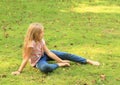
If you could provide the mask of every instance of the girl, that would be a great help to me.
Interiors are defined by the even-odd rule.
[[[31,23],[29,27],[25,37],[23,51],[23,60],[18,70],[14,72],[12,72],[13,75],[17,75],[20,74],[27,63],[28,59],[30,62],[31,66],[32,66],[39,69],[41,71],[45,73],[51,72],[57,68],[59,67],[66,66],[70,66],[70,61],[76,62],[84,64],[89,63],[89,64],[98,66],[101,64],[98,62],[94,61],[80,57],[81,56],[78,56],[64,52],[55,51],[55,50],[50,51],[47,47],[43,38],[44,34],[44,27],[39,23]],[[52,64],[48,64],[50,63],[46,62],[52,60],[54,60],[58,63]]]

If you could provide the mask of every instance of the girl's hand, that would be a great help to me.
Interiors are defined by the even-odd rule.
[[[13,75],[19,75],[21,73],[19,71],[15,71],[15,72],[10,73]]]
[[[70,66],[70,64],[68,63],[58,63],[58,66],[62,67],[66,66]]]
[[[70,61],[68,60],[62,60],[62,63],[70,63]]]

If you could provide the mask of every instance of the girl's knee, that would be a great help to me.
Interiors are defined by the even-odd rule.
[[[44,65],[42,65],[40,69],[41,71],[46,73],[51,72],[54,70],[47,64]]]

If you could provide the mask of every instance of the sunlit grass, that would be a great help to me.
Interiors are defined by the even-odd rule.
[[[79,7],[76,7],[71,10],[71,11],[81,13],[89,12],[96,13],[120,13],[119,9],[120,11],[120,6],[89,6],[83,5],[85,6],[79,5]]]
[[[105,5],[101,6],[103,5],[99,6],[93,6],[85,4],[80,4],[75,7],[71,7],[71,8],[67,10],[63,10],[65,9],[59,11],[64,12],[70,12],[83,13],[89,12],[94,13],[120,13],[119,9],[120,11],[120,6],[113,5],[109,6],[103,6]]]

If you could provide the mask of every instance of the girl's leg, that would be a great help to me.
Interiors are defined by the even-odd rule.
[[[36,65],[37,68],[43,72],[48,73],[49,72],[51,72],[60,66],[57,64],[48,64],[47,60],[47,56],[44,55],[38,62]]]
[[[87,63],[87,60],[85,58],[72,54],[66,52],[62,52],[54,50],[52,50],[52,52],[62,59],[65,60],[70,60],[71,61],[80,63],[85,64]]]
[[[63,52],[52,50],[53,54],[54,53],[59,57],[64,60],[69,60],[75,62],[81,63],[83,64],[90,63],[88,64],[99,66],[101,64],[99,62],[87,59],[84,58],[76,55],[65,52]]]
[[[38,62],[36,65],[36,67],[40,70],[45,73],[51,72],[57,68],[60,67],[65,66],[69,66],[69,64],[67,63],[60,63],[54,64],[50,64],[46,61],[51,60],[45,53],[43,57],[42,55],[42,57]]]

